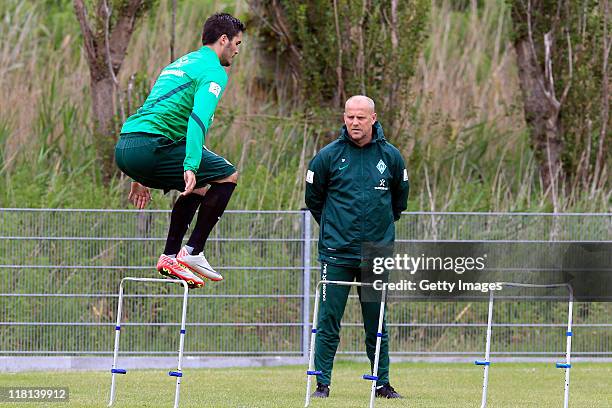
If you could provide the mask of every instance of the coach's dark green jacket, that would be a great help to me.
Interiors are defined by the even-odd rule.
[[[310,163],[306,177],[305,203],[320,226],[319,243],[319,261],[338,265],[357,266],[361,263],[362,243],[371,242],[384,244],[393,242],[395,238],[394,221],[399,220],[402,211],[406,209],[409,190],[409,185],[406,167],[398,149],[385,140],[382,127],[379,123],[374,123],[372,141],[363,147],[359,147],[351,141],[345,126],[341,129],[340,137],[319,151]]]

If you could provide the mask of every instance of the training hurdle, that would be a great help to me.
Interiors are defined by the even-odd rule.
[[[571,361],[572,324],[573,306],[573,290],[569,284],[551,284],[547,285],[533,284],[526,284],[506,282],[500,282],[503,286],[533,288],[547,288],[566,287],[569,293],[568,320],[566,334],[566,358],[565,363],[556,363],[556,368],[560,368],[565,369],[564,400],[564,408],[568,408],[569,398],[570,375]],[[489,291],[488,318],[486,340],[485,359],[475,361],[475,364],[484,367],[481,408],[486,408],[487,404],[488,376],[489,370],[491,364],[490,357],[490,353],[492,326],[493,307],[494,299],[494,291]]]
[[[119,345],[121,326],[122,307],[124,288],[124,282],[129,281],[163,283],[177,284],[182,285],[184,289],[180,335],[180,339],[177,370],[175,371],[169,371],[168,375],[176,378],[176,386],[174,404],[174,408],[178,408],[179,404],[180,390],[181,379],[183,375],[182,370],[182,361],[184,346],[184,338],[186,330],[186,313],[188,293],[189,288],[187,282],[180,280],[149,278],[144,278],[126,277],[121,280],[119,291],[117,315],[117,319],[115,329],[115,338],[113,362],[111,370],[112,376],[111,382],[110,397],[108,408],[113,405],[115,398],[116,374],[127,374],[127,369],[117,368],[117,364],[119,349]]]
[[[335,285],[360,287],[367,286],[372,286],[372,284],[359,282],[337,281],[322,280],[317,283],[315,294],[315,298],[309,355],[309,364],[306,372],[307,376],[305,407],[309,407],[311,388],[311,377],[322,374],[320,371],[315,371],[314,362],[315,342],[317,331],[317,322],[319,303],[321,285],[331,284]],[[366,373],[361,377],[365,380],[371,381],[370,408],[374,408],[374,404],[379,361],[380,349],[382,334],[382,328],[384,315],[386,291],[386,286],[383,286],[378,324],[374,366],[372,375]]]

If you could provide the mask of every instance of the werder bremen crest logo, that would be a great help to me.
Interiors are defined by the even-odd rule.
[[[387,167],[385,163],[381,159],[376,166],[380,173],[383,174]]]

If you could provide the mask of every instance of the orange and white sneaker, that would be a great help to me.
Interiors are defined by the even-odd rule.
[[[170,257],[164,254],[162,254],[159,259],[157,265],[157,269],[160,274],[169,278],[182,280],[187,282],[190,288],[198,288],[204,286],[205,282],[198,276],[193,273],[188,269],[179,264],[176,259]]]
[[[201,252],[199,255],[190,255],[184,246],[179,252],[176,259],[178,263],[194,272],[201,277],[205,279],[209,279],[213,281],[222,281],[224,277],[214,270]]]

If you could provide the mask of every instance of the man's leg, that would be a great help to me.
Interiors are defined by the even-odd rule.
[[[361,290],[359,290],[359,295],[366,339],[365,342],[367,355],[371,363],[371,368],[373,373],[375,354],[378,326],[380,309],[381,303],[377,302],[363,302],[361,296]],[[377,385],[389,384],[389,359],[388,336],[386,324],[386,311],[383,319],[382,332],[378,370],[378,378]]]
[[[237,184],[238,177],[238,173],[236,172],[228,177],[210,182],[211,187],[208,190],[202,200],[196,223],[193,231],[187,244],[188,250],[191,249],[190,254],[198,254],[202,252],[210,233],[223,214]]]
[[[334,359],[340,339],[339,334],[341,326],[341,322],[350,290],[350,286],[331,285],[323,285],[321,289],[319,306],[316,341],[315,342],[315,369],[323,373],[317,376],[317,382],[328,385],[331,383],[331,376]],[[352,281],[354,277],[349,268],[322,263],[321,278],[327,280]]]
[[[179,196],[172,210],[169,229],[165,247],[164,254],[170,256],[176,256],[181,247],[184,236],[202,200],[203,196],[194,193],[184,196]]]
[[[223,280],[223,276],[214,270],[202,252],[205,244],[212,230],[221,217],[226,208],[229,201],[236,186],[238,175],[233,166],[229,165],[233,173],[229,176],[210,181],[210,187],[206,192],[199,210],[195,226],[189,239],[185,247],[181,249],[177,256],[177,261],[182,265],[190,269],[201,277],[215,281]],[[222,170],[227,171],[227,166]]]
[[[177,261],[176,256],[181,246],[182,240],[195,213],[203,198],[201,194],[207,192],[204,188],[186,196],[179,196],[172,210],[170,225],[165,247],[164,252],[160,257],[157,264],[157,268],[160,274],[168,277],[187,281],[192,288],[200,287],[204,285],[204,281],[189,270],[182,267]]]
[[[180,206],[177,210],[177,216],[172,220],[167,247],[167,251],[171,251],[176,254],[176,262],[185,269],[194,272],[201,277],[213,280],[223,280],[222,276],[212,269],[204,256],[200,254],[206,240],[212,229],[225,209],[237,182],[237,173],[233,165],[227,160],[204,147],[202,151],[200,166],[196,172],[196,187],[191,194],[180,198],[186,198],[191,205]],[[183,162],[185,155],[185,141],[181,143],[175,143],[163,149],[157,149],[159,162],[156,168],[155,179],[165,181],[164,190],[175,189],[180,191],[184,188],[183,171]],[[199,205],[200,209],[194,229],[187,245],[181,249],[181,242]]]

